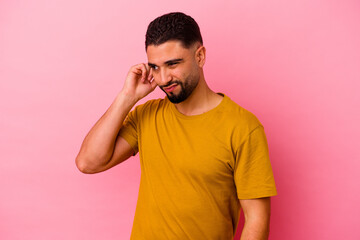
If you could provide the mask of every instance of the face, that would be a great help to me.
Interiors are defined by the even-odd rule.
[[[154,80],[158,85],[166,94],[169,100],[173,103],[179,103],[187,99],[195,89],[200,79],[200,70],[198,62],[196,60],[196,54],[199,49],[196,44],[188,49],[183,47],[180,41],[169,41],[156,46],[154,45],[149,45],[147,49],[148,63],[153,74]]]

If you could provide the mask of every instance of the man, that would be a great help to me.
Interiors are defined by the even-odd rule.
[[[276,191],[263,127],[254,115],[239,106],[224,94],[213,92],[206,84],[203,71],[206,53],[198,25],[191,17],[181,13],[170,13],[157,18],[149,24],[146,35],[146,51],[149,62],[135,65],[129,71],[123,88],[107,111],[93,127],[84,140],[76,160],[77,167],[84,173],[95,173],[104,171],[120,163],[139,152],[141,167],[141,179],[138,200],[131,237],[135,240],[152,239],[233,239],[238,223],[240,207],[244,210],[245,223],[241,239],[267,239],[269,230],[270,208],[270,196],[276,195]],[[151,100],[129,112],[138,101],[154,90],[158,86],[167,94],[164,99]]]

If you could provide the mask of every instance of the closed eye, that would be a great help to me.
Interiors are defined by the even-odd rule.
[[[179,58],[175,59],[171,59],[165,62],[166,65],[170,67],[171,66],[175,66],[180,63],[184,61],[182,58]]]
[[[169,65],[167,66],[173,66],[179,63],[180,62],[171,62],[167,64]]]

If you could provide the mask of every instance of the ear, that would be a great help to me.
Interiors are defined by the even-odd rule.
[[[196,51],[195,53],[195,57],[197,65],[201,68],[204,66],[206,58],[206,50],[204,46],[200,46]]]

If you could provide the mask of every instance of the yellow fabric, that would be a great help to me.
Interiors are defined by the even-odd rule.
[[[239,219],[240,206],[238,199],[247,199],[264,197],[277,195],[268,153],[268,149],[263,127],[255,116],[235,103],[231,99],[224,95],[222,102],[215,108],[203,114],[194,116],[186,116],[180,113],[176,108],[167,98],[148,101],[129,113],[119,134],[140,154],[141,174],[141,179],[138,199],[131,237],[132,240],[205,239],[233,239]]]

